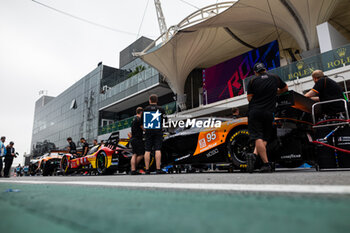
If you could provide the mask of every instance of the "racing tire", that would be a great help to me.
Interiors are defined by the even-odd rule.
[[[234,166],[237,167],[241,169],[245,169],[247,165],[246,154],[251,153],[253,153],[254,149],[254,143],[252,143],[249,137],[249,134],[248,129],[244,128],[240,128],[242,129],[235,130],[231,133],[229,135],[227,141],[227,148],[228,156],[231,160]]]
[[[42,176],[50,176],[50,172],[46,169],[43,169]]]
[[[64,175],[68,175],[70,173],[69,166],[69,160],[68,156],[64,155],[61,160],[60,165]]]
[[[45,176],[52,176],[53,172],[52,165],[51,166],[50,162],[48,162],[44,164],[42,171],[42,175]]]
[[[96,168],[97,172],[99,175],[103,175],[107,174],[107,164],[108,160],[107,155],[104,151],[102,151],[97,155],[96,160]]]

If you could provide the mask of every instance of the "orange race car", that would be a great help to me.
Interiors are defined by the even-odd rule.
[[[37,164],[37,168],[31,172],[32,175],[37,174],[42,174],[43,176],[56,175],[60,172],[60,162],[64,154],[68,152],[60,150],[54,150],[49,153],[45,154],[38,159]]]
[[[164,138],[162,149],[162,164],[177,166],[178,165],[189,164],[193,167],[202,168],[212,163],[217,164],[227,164],[232,169],[237,168],[243,170],[246,168],[246,154],[254,152],[254,144],[249,138],[248,125],[247,118],[232,119],[228,118],[201,118],[199,119],[186,119],[182,124],[183,127],[176,128],[175,133]],[[274,140],[267,146],[269,160],[289,168],[298,167],[306,162],[313,163],[313,146],[308,139],[308,134],[312,134],[311,111],[312,102],[301,97],[297,93],[291,92],[280,98],[278,111],[278,115],[275,120],[275,131]],[[300,97],[302,100],[295,99]]]

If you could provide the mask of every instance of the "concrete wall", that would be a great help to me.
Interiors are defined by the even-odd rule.
[[[327,22],[324,23],[317,26],[317,31],[318,37],[321,53],[322,53],[335,49],[344,45],[350,43],[347,39],[336,30],[332,25]]]
[[[154,41],[150,39],[145,37],[141,37],[133,43],[126,48],[120,52],[119,66],[121,69],[126,65],[136,59],[137,58],[132,55],[133,52],[140,52],[142,51],[149,45]]]

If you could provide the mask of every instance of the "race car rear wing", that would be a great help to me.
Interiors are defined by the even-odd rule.
[[[277,106],[278,108],[282,108],[291,107],[300,110],[304,112],[311,113],[313,104],[316,102],[292,90],[289,91],[282,94],[278,96]]]
[[[118,145],[120,139],[119,136],[119,132],[115,132],[111,134],[106,143],[105,146],[111,149],[115,149]]]

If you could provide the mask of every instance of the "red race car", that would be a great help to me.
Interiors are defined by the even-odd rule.
[[[86,156],[82,157],[77,157],[71,154],[67,154],[62,157],[61,162],[61,168],[66,175],[77,171],[94,171],[98,174],[108,175],[109,174],[113,174],[117,171],[121,173],[124,172],[128,173],[130,170],[130,162],[132,155],[132,150],[125,145],[119,144],[119,131],[111,134],[110,138],[107,140],[106,144],[101,146],[99,145],[92,147]],[[150,170],[155,170],[154,156],[152,153],[150,164]],[[140,162],[139,168],[143,168],[144,162]]]
[[[127,173],[130,169],[130,159],[132,154],[131,150],[121,145],[118,145],[119,141],[119,132],[112,134],[105,145],[99,145],[92,147],[86,156],[82,157],[77,157],[71,154],[67,154],[62,157],[61,162],[61,168],[65,174],[69,174],[78,171],[94,171],[100,174],[112,174],[117,171],[122,172],[126,171]]]

